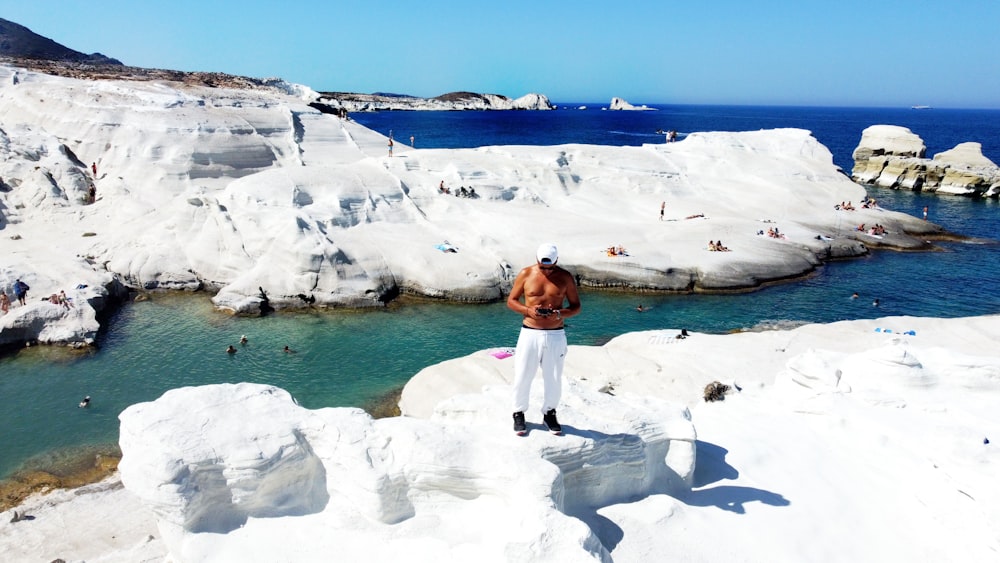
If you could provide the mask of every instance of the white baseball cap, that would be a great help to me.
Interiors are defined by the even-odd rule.
[[[536,255],[538,262],[542,264],[553,264],[557,262],[558,258],[558,252],[556,246],[550,243],[546,243],[539,246]]]

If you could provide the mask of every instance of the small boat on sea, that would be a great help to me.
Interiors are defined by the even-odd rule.
[[[910,107],[912,109],[922,110],[927,109],[931,109],[931,106],[927,105],[915,105]]]

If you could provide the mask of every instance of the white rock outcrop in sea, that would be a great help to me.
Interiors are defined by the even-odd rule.
[[[155,401],[131,406],[121,413],[121,481],[155,513],[163,540],[175,561],[209,561],[223,553],[228,560],[315,560],[317,553],[336,554],[340,560],[454,561],[470,557],[490,561],[611,561],[606,546],[585,522],[599,520],[595,512],[607,506],[689,490],[695,464],[695,434],[686,408],[639,396],[601,394],[571,382],[566,390],[568,424],[562,437],[536,428],[526,437],[516,437],[510,429],[509,386],[503,385],[471,395],[451,397],[439,404],[430,419],[403,417],[374,420],[362,410],[349,408],[303,409],[285,391],[271,386],[243,383],[172,389]]]
[[[1000,197],[1000,168],[982,154],[982,145],[977,142],[962,142],[954,148],[934,155],[933,159],[925,159],[926,148],[921,138],[904,127],[886,125],[875,125],[864,130],[861,140],[853,155],[855,163],[851,177],[859,183],[876,185],[887,188],[979,197]]]
[[[645,105],[635,106],[631,104],[622,98],[617,97],[613,97],[609,105],[608,109],[611,110],[634,111],[655,111],[657,108],[651,108]]]
[[[556,109],[544,94],[530,93],[514,99],[498,94],[481,94],[469,92],[456,92],[432,98],[425,98],[403,95],[342,93],[322,93],[315,99],[320,103],[332,108],[341,109],[353,112],[401,110],[406,111],[514,110],[548,110]]]
[[[25,278],[36,297],[84,285],[95,294],[77,296],[78,307],[127,289],[210,290],[219,309],[256,315],[265,307],[378,306],[402,293],[469,303],[503,299],[519,268],[531,262],[539,241],[554,241],[560,248],[560,264],[573,272],[584,286],[683,291],[748,288],[809,273],[828,258],[860,256],[873,246],[919,249],[941,228],[911,216],[878,208],[846,212],[834,208],[843,201],[861,202],[866,192],[841,174],[828,150],[806,131],[795,129],[733,133],[692,133],[677,143],[622,147],[571,144],[556,146],[490,146],[473,149],[414,149],[398,142],[389,158],[385,136],[315,108],[301,97],[309,91],[284,85],[248,89],[214,88],[162,81],[85,80],[55,77],[0,65],[0,239],[0,290],[10,293],[14,279]],[[10,331],[4,319],[0,342],[37,341],[41,331]],[[878,238],[853,230],[858,223],[884,224],[889,234]],[[707,252],[706,242],[722,238],[732,252]],[[73,341],[87,341],[91,330],[74,329]],[[778,227],[784,238],[757,236],[770,227]],[[625,247],[627,256],[607,256],[611,245]],[[462,187],[475,190],[475,197],[458,197]],[[658,220],[662,202],[666,203],[665,221]]]

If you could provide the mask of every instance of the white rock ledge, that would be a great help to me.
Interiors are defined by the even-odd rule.
[[[529,412],[530,435],[518,438],[510,429],[509,386],[489,387],[478,394],[453,396],[437,406],[431,420],[405,417],[374,420],[363,411],[350,408],[304,409],[286,392],[275,387],[244,383],[174,389],[152,402],[133,405],[120,414],[123,458],[119,467],[124,486],[154,510],[165,545],[179,562],[209,561],[222,552],[231,560],[291,560],[315,558],[316,553],[337,553],[342,560],[452,561],[475,555],[476,560],[575,561],[610,560],[609,551],[585,522],[595,520],[597,509],[654,496],[676,494],[690,489],[695,461],[695,432],[686,408],[655,399],[625,395],[612,397],[568,380],[564,393],[567,405],[560,410],[565,436],[551,436]]]

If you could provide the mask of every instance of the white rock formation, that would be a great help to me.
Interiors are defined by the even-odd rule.
[[[408,417],[374,420],[359,409],[304,410],[283,390],[258,384],[218,385],[170,390],[154,402],[132,405],[121,414],[122,482],[156,514],[163,540],[176,561],[212,561],[219,553],[231,560],[312,560],[320,552],[345,560],[453,561],[473,556],[478,560],[567,561],[610,561],[607,549],[584,521],[606,506],[659,495],[679,494],[690,488],[695,463],[694,432],[687,409],[644,397],[598,394],[575,382],[568,385],[565,435],[557,437],[536,429],[524,439],[510,431],[507,385],[472,395],[458,395],[440,403],[429,420]]]
[[[924,158],[926,147],[921,139],[906,128],[887,125],[876,125],[865,129],[860,142],[853,155],[855,163],[851,178],[862,184],[872,184],[887,188],[981,197],[1000,197],[1000,168],[982,154],[981,144],[974,142],[961,143],[952,149],[938,154],[931,159]]]
[[[613,110],[636,111],[655,111],[657,108],[651,108],[645,105],[635,106],[623,99],[618,97],[613,97],[611,101],[608,109]]]
[[[982,154],[982,147],[981,143],[975,142],[965,142],[957,145],[952,149],[934,155],[933,160],[954,166],[974,168],[997,168],[996,164]]]
[[[920,137],[903,127],[888,125],[874,125],[864,129],[859,145],[854,152],[854,159],[861,160],[873,156],[885,155],[922,158],[926,155],[926,147]]]
[[[518,268],[530,262],[539,240],[552,240],[561,246],[561,264],[580,276],[583,285],[676,290],[746,288],[810,272],[825,258],[863,255],[871,243],[918,249],[938,227],[906,215],[878,209],[858,210],[847,222],[834,206],[843,201],[861,201],[866,192],[839,173],[829,151],[804,130],[690,134],[682,142],[631,147],[577,145],[488,147],[462,150],[413,149],[397,142],[394,157],[388,157],[387,137],[309,106],[307,90],[286,85],[240,90],[162,82],[92,81],[52,77],[0,65],[0,237],[0,290],[8,291],[19,276],[30,284],[35,298],[86,285],[76,304],[101,304],[119,288],[211,290],[218,308],[241,313],[259,313],[264,289],[270,307],[378,306],[402,292],[475,303],[503,298]],[[38,324],[15,316],[0,317],[0,344],[44,339]],[[885,224],[891,235],[877,242],[851,230],[860,222]],[[704,244],[722,233],[733,253],[706,253]],[[88,342],[94,331],[82,325],[65,331],[67,341]],[[788,236],[781,241],[755,235],[771,220]],[[629,257],[607,257],[608,245],[624,245]],[[459,187],[474,188],[477,197],[455,197]],[[662,201],[667,201],[667,221],[657,220]],[[458,253],[437,249],[446,240]],[[442,181],[453,195],[439,193]]]

